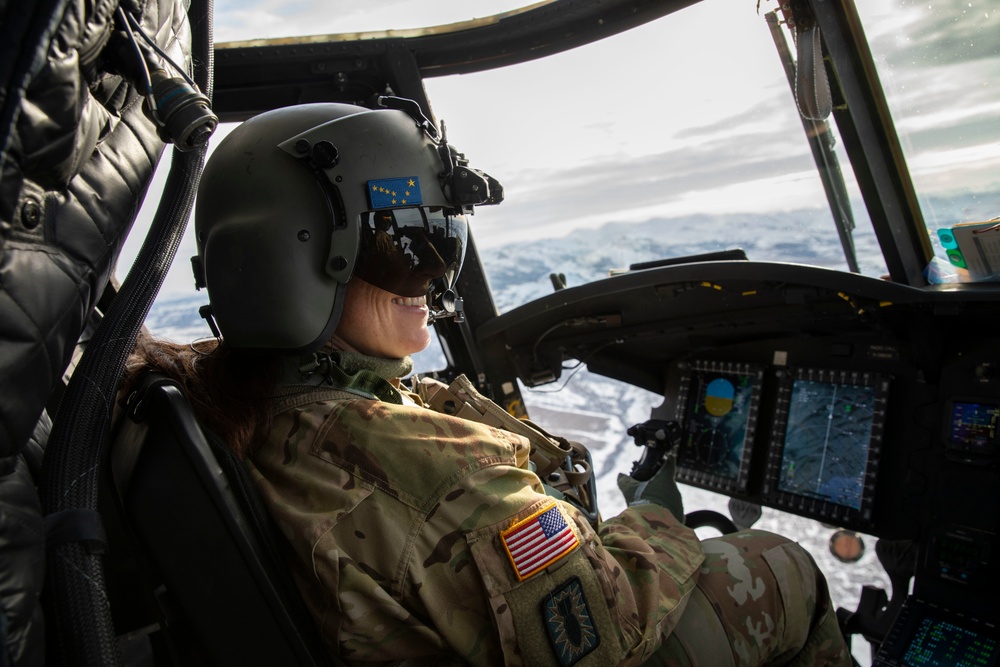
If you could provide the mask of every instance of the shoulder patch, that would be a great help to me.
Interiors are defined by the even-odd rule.
[[[579,544],[578,538],[566,521],[559,507],[555,502],[544,507],[528,517],[512,525],[500,533],[501,539],[518,580],[522,581],[537,573],[572,552]]]
[[[551,644],[562,667],[570,667],[597,647],[601,641],[590,612],[580,580],[575,576],[546,597],[542,603],[542,611]]]

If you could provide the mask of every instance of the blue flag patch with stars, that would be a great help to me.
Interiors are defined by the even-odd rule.
[[[600,644],[600,638],[594,622],[579,578],[574,577],[546,597],[542,603],[542,610],[551,644],[562,667],[570,667],[595,649]]]
[[[372,180],[367,182],[367,188],[369,200],[372,209],[376,209],[422,205],[422,199],[418,177],[414,176]]]

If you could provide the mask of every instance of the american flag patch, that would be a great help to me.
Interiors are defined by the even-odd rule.
[[[577,537],[565,520],[558,506],[553,503],[502,531],[500,536],[518,579],[522,581],[535,574],[563,557],[575,549],[579,544]]]

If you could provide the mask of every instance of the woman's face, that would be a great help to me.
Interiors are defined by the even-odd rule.
[[[402,297],[376,287],[355,276],[347,285],[343,312],[334,336],[333,342],[339,347],[346,345],[349,349],[371,356],[393,359],[401,358],[425,349],[430,342],[430,332],[427,325],[428,309],[425,296],[415,297]]]

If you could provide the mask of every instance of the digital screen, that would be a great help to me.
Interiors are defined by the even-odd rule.
[[[777,488],[786,493],[818,499],[857,510],[861,509],[869,450],[875,416],[876,388],[871,386],[801,379],[795,379],[791,386],[789,409]]]
[[[978,583],[986,575],[984,567],[988,561],[989,549],[988,542],[981,536],[971,531],[956,529],[954,533],[940,535],[934,538],[933,545],[928,562],[934,569],[934,573],[942,579],[956,581],[966,584]]]
[[[939,604],[911,597],[907,597],[899,613],[881,645],[873,663],[874,667],[1000,667],[1000,634],[994,622],[974,617],[963,611],[952,610]]]
[[[687,469],[707,473],[735,481],[739,477],[743,464],[755,395],[756,377],[750,374],[697,370],[692,372],[688,397],[684,439],[678,455],[678,464]]]
[[[902,663],[907,667],[993,667],[997,666],[998,647],[996,639],[987,637],[974,631],[940,619],[929,616],[921,619],[907,646]]]
[[[987,453],[996,442],[998,417],[1000,417],[1000,406],[968,402],[957,402],[952,403],[952,409],[949,445],[954,448],[971,451]]]

